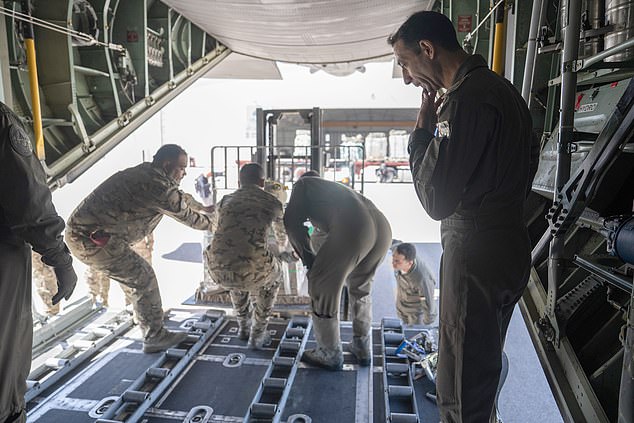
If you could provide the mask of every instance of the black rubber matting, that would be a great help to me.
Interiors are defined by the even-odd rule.
[[[92,423],[96,420],[89,416],[88,413],[81,411],[76,411],[55,409],[51,409],[44,414],[38,419],[37,418],[37,423],[60,423],[64,422],[81,423]]]
[[[421,422],[436,422],[440,420],[438,410],[436,405],[433,401],[426,397],[427,392],[435,392],[435,384],[426,378],[422,378],[414,381],[414,386],[415,394],[418,410],[418,412]]]
[[[187,374],[173,390],[159,408],[168,410],[189,412],[193,406],[205,405],[213,408],[215,414],[240,417],[245,415],[268,367],[263,366],[243,364],[242,366],[229,368],[224,366],[220,363],[214,362],[198,361],[189,369]]]
[[[98,370],[71,393],[67,396],[73,398],[99,400],[107,396],[120,395],[140,376],[146,371],[148,367],[158,359],[160,353],[152,354],[148,354],[125,352],[118,352],[107,364]]]
[[[373,423],[386,423],[385,408],[385,404],[383,383],[382,374],[381,372],[373,372]]]
[[[303,368],[298,370],[281,420],[285,422],[288,417],[294,414],[304,414],[310,416],[313,422],[355,422],[355,411],[356,385],[357,375],[355,371],[341,371],[335,372],[316,369]]]
[[[266,349],[258,350],[250,349],[246,348],[240,349],[234,348],[230,348],[212,344],[212,345],[205,350],[204,354],[208,355],[225,356],[234,353],[240,353],[245,354],[246,358],[261,359],[266,359],[271,360],[275,353],[275,349],[266,347]]]

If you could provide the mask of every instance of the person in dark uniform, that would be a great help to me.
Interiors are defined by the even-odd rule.
[[[353,339],[349,350],[363,366],[370,363],[371,290],[373,277],[378,266],[384,258],[391,243],[391,228],[386,218],[371,201],[344,185],[313,176],[304,176],[295,183],[284,217],[284,221],[288,237],[293,247],[307,268],[308,288],[313,312],[312,321],[317,345],[316,349],[305,352],[302,359],[309,363],[333,370],[341,369],[343,364],[338,315],[342,288],[347,280],[353,327]],[[308,219],[317,230],[325,235],[325,240],[316,254],[312,249],[308,229],[304,224]]]
[[[76,285],[77,277],[72,266],[72,259],[61,235],[65,224],[54,208],[44,172],[38,160],[33,153],[31,142],[19,118],[4,104],[0,102],[0,178],[3,182],[0,186],[0,423],[26,422],[24,394],[31,361],[33,326],[31,307],[31,249],[40,254],[44,263],[53,268],[57,281],[57,291],[52,298],[52,304],[58,304],[62,298],[69,299]]]
[[[470,56],[460,48],[451,20],[436,12],[420,12],[411,16],[388,40],[403,71],[404,82],[423,88],[422,102],[415,128],[409,140],[410,163],[415,189],[424,208],[433,219],[440,220],[443,251],[440,282],[440,329],[437,383],[438,405],[443,423],[464,422],[486,422],[495,419],[493,411],[501,364],[504,341],[513,309],[527,285],[530,265],[530,243],[522,211],[537,167],[538,146],[532,132],[532,121],[526,104],[511,83],[488,69],[485,60],[479,55]],[[434,100],[437,90],[448,90],[438,101]]]

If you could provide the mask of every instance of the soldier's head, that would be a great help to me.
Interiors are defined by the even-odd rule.
[[[393,269],[401,272],[406,273],[410,271],[414,262],[416,258],[416,251],[415,246],[409,243],[399,243],[394,249],[392,255],[392,263]]]
[[[396,62],[402,68],[404,84],[412,84],[418,87],[436,90],[443,87],[448,88],[457,69],[456,64],[462,63],[467,55],[458,42],[452,22],[444,15],[438,12],[424,11],[413,14],[403,23],[399,29],[388,38],[388,42],[393,48]]]
[[[310,170],[303,173],[300,178],[309,177],[320,177],[320,174],[315,170]]]
[[[241,187],[252,185],[256,185],[264,188],[264,183],[265,173],[263,167],[256,163],[247,163],[240,169],[239,174],[239,182]]]
[[[153,157],[152,165],[164,170],[168,176],[180,183],[183,178],[186,174],[186,169],[188,162],[187,152],[179,146],[174,144],[166,144],[159,148]]]

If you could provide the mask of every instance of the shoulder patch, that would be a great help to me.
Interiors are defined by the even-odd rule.
[[[11,145],[14,151],[19,154],[23,156],[30,156],[33,152],[31,143],[25,131],[20,127],[15,125],[11,125],[9,129],[9,137]]]

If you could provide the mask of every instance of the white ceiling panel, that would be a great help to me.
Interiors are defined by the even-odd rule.
[[[391,55],[392,50],[385,40],[410,14],[420,10],[430,10],[435,0],[394,0],[390,1],[370,0],[241,0],[228,1],[218,0],[162,0],[237,53],[262,59],[303,64],[327,64],[357,62],[361,64]]]

